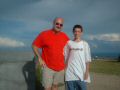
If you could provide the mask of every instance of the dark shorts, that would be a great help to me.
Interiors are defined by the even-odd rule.
[[[79,80],[76,80],[72,81],[66,81],[66,90],[87,90],[86,82]]]

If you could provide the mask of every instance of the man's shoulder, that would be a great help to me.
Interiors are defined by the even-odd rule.
[[[48,35],[49,32],[50,34],[51,30],[52,29],[47,29],[40,32],[41,35]]]
[[[68,36],[67,35],[66,33],[61,31],[61,34]]]
[[[41,32],[42,33],[47,33],[51,31],[51,29],[46,29]]]
[[[61,35],[65,37],[69,40],[69,39],[68,35],[64,32],[61,32]]]

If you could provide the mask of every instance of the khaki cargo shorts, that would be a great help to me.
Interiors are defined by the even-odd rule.
[[[43,68],[42,77],[42,86],[43,84],[44,88],[48,88],[53,86],[52,85],[64,84],[64,70],[60,71],[55,71],[47,67],[45,67]]]

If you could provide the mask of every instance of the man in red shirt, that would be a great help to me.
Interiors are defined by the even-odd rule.
[[[63,32],[61,31],[63,27],[63,22],[64,22],[63,18],[59,18],[61,17],[57,18],[53,21],[53,28],[48,30],[46,30],[40,33],[33,42],[32,44],[33,50],[35,54],[38,58],[38,60],[40,64],[43,68],[43,70],[42,83],[45,89],[46,90],[58,90],[59,77],[60,79],[64,78],[64,70],[65,66],[64,62],[63,49],[65,45],[69,39],[67,35]],[[42,50],[42,52],[40,55],[39,48],[43,49]]]

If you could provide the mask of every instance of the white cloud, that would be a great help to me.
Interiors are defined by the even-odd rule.
[[[23,42],[11,39],[11,38],[4,37],[0,37],[0,46],[9,47],[22,47],[26,45],[23,43]]]
[[[110,34],[105,34],[95,35],[91,35],[89,36],[89,40],[94,40],[94,39],[98,40],[109,41],[120,41],[120,34],[114,33]]]

